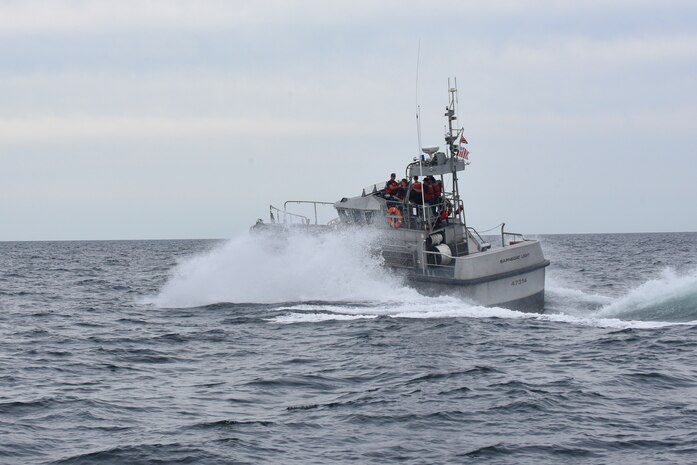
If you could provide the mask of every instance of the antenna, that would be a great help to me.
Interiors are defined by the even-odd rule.
[[[422,181],[423,181],[423,171],[422,148],[421,136],[420,117],[420,106],[418,103],[418,80],[420,56],[421,37],[419,37],[417,56],[416,81],[416,103],[417,137],[418,149],[417,153],[419,166],[419,174]],[[426,222],[426,212],[423,187],[422,186],[421,195],[421,200],[424,225]],[[422,266],[425,271],[425,261]]]
[[[457,96],[457,77],[452,78],[455,82],[455,105],[453,105],[453,106],[455,110],[455,114],[458,115],[460,114],[460,102]]]
[[[419,37],[417,52],[416,74],[415,87],[415,95],[416,105],[418,108],[418,82],[419,74],[420,54],[421,38]]]
[[[420,106],[417,106],[416,118],[417,124],[417,145],[418,143],[417,151],[417,155],[420,161],[421,157],[422,147],[421,137],[420,116]]]
[[[421,160],[421,144],[422,146],[421,137],[420,114],[420,107],[418,99],[418,86],[419,70],[420,58],[421,38],[419,37],[417,53],[416,76],[415,100],[416,108],[417,137],[417,145],[418,143],[417,152],[417,157]]]

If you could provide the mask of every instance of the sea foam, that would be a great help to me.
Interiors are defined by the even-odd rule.
[[[270,303],[320,301],[363,301],[380,302],[411,299],[419,295],[413,290],[404,286],[400,278],[382,267],[381,256],[371,253],[371,247],[380,232],[363,229],[318,234],[292,233],[281,236],[249,233],[232,239],[207,253],[181,260],[172,272],[169,280],[153,301],[158,307],[192,307],[218,303]]]

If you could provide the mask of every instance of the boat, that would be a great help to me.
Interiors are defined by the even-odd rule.
[[[322,232],[340,228],[369,227],[383,229],[378,247],[385,266],[404,275],[409,285],[426,295],[454,295],[483,306],[500,307],[527,312],[544,312],[545,270],[550,263],[545,257],[539,240],[526,238],[522,234],[505,231],[505,222],[500,225],[500,246],[493,247],[475,228],[467,225],[464,204],[460,194],[458,173],[464,172],[469,163],[463,129],[455,127],[456,117],[457,88],[449,85],[449,102],[444,115],[448,123],[443,152],[437,147],[420,148],[421,153],[405,166],[405,179],[412,180],[401,192],[387,182],[373,184],[363,189],[360,195],[342,198],[337,202],[286,201],[282,209],[270,206],[268,224],[261,219],[251,228],[256,231],[283,229]],[[318,208],[332,206],[337,216],[327,223],[318,222]],[[423,186],[419,194],[417,178],[431,187]],[[304,214],[293,212],[297,207],[305,207]]]

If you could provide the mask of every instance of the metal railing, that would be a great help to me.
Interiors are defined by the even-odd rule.
[[[377,182],[379,183],[374,183],[363,188],[362,191],[362,195],[364,196],[368,195],[375,194],[381,191],[384,191],[387,183],[385,182]]]
[[[501,223],[501,235],[502,247],[506,247],[508,245],[514,245],[517,243],[525,241],[525,237],[521,233],[507,232],[504,231],[505,223]],[[506,244],[506,237],[512,237],[508,244]]]
[[[421,244],[422,261],[420,268],[422,273],[426,275],[433,275],[453,278],[458,257],[452,255],[446,255],[439,251],[428,250],[425,239]],[[445,263],[444,257],[448,258],[447,263]]]
[[[394,200],[386,199],[386,203],[388,210],[392,207],[398,208],[401,216],[402,226],[408,229],[428,230],[431,231],[436,227],[440,219],[440,215],[443,210],[447,208],[447,204],[445,200],[431,204],[423,204],[410,202],[406,199],[402,200]],[[385,216],[394,221],[398,219],[398,215],[388,214]],[[446,217],[446,220],[453,219],[452,213]]]
[[[295,224],[310,225],[310,219],[305,216],[289,212],[280,209],[272,205],[269,206],[270,214],[270,219],[271,223]],[[274,212],[276,213],[274,216]]]
[[[318,219],[317,210],[317,205],[334,205],[334,202],[318,202],[314,200],[286,200],[283,204],[283,210],[282,210],[271,205],[269,207],[271,211],[271,222],[274,223],[278,222],[279,223],[302,224],[306,225],[315,224],[315,225],[320,224]],[[288,212],[288,204],[303,205],[312,205],[314,218],[312,219],[308,216],[297,213]],[[279,220],[274,220],[273,211],[277,213]],[[279,221],[281,217],[283,220]]]
[[[413,268],[416,263],[415,253],[411,247],[404,245],[395,245],[393,244],[386,247],[382,247],[380,250],[381,255],[387,264],[392,267],[407,268]]]
[[[474,227],[467,227],[467,230],[475,235],[480,242],[486,242],[479,233]]]

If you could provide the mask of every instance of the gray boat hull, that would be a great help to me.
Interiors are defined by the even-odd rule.
[[[544,262],[539,269],[478,283],[413,274],[408,274],[408,283],[422,294],[430,296],[455,296],[479,305],[490,307],[500,307],[523,312],[544,313],[545,291],[544,293],[545,267],[550,262]]]
[[[542,313],[544,309],[545,270],[550,262],[544,258],[539,241],[525,241],[512,246],[475,253],[461,257],[453,257],[454,266],[437,266],[429,265],[423,268],[414,269],[407,271],[407,281],[424,295],[454,295],[482,306],[501,307],[520,311]]]

